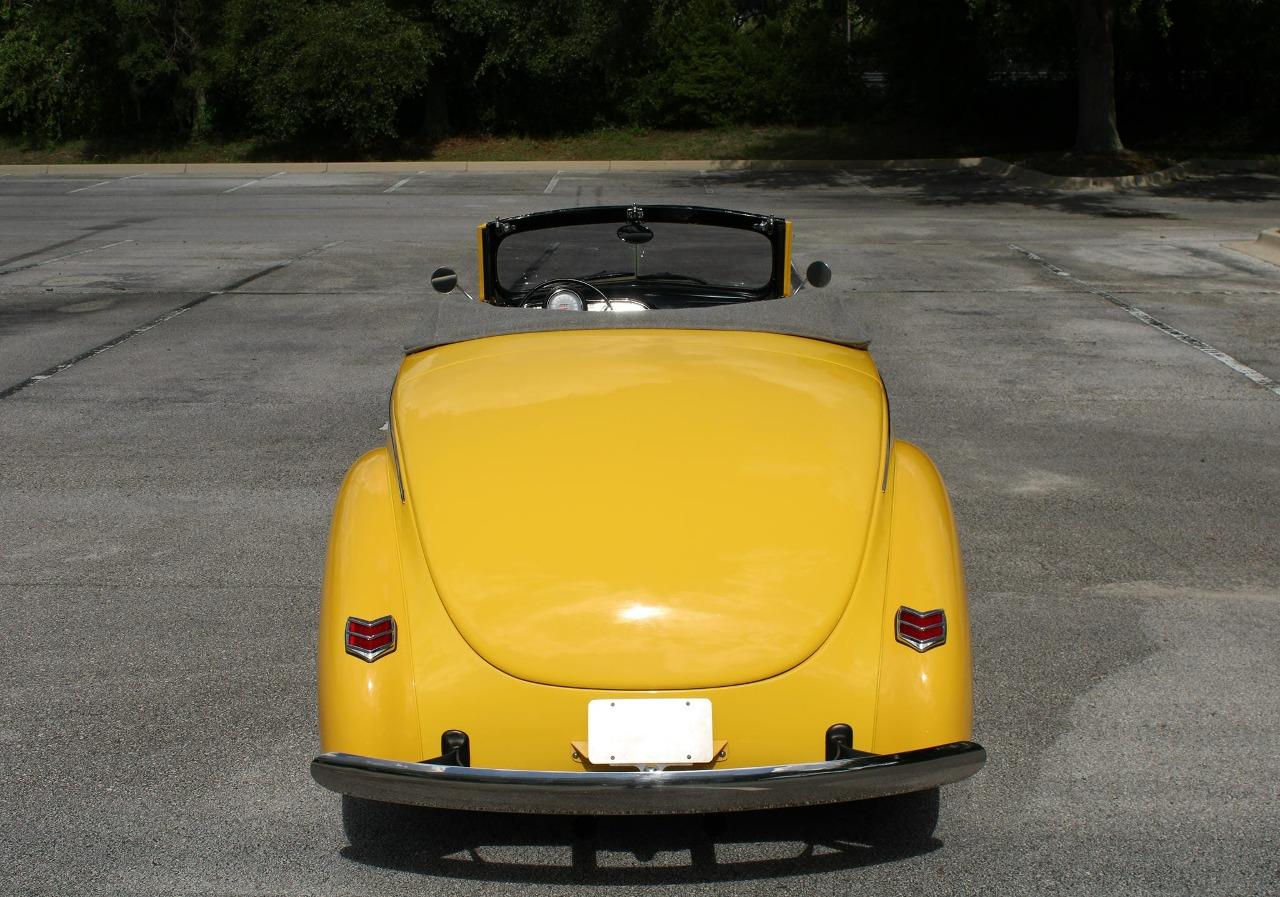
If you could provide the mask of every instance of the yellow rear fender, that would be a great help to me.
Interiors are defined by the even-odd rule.
[[[972,670],[968,612],[960,553],[950,504],[941,477],[930,459],[918,447],[898,440],[892,451],[890,540],[885,597],[881,623],[882,643],[874,753],[894,753],[970,739],[972,731]],[[943,610],[946,618],[946,637],[943,643],[922,652],[897,640],[895,627],[898,610],[903,606],[921,612]]]
[[[329,542],[320,618],[318,664],[319,719],[322,749],[376,757],[418,760],[436,756],[437,751],[421,749],[411,636],[405,598],[396,513],[399,503],[395,468],[387,447],[366,452],[349,470],[338,493]],[[396,648],[370,662],[346,651],[346,628],[349,617],[372,622],[390,615],[396,622]]]

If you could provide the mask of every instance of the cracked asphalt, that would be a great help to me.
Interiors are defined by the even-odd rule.
[[[975,174],[916,172],[562,173],[283,174],[274,177],[157,174],[128,178],[18,175],[0,178],[0,763],[0,894],[247,895],[548,894],[597,891],[759,894],[1277,894],[1280,877],[1280,395],[1104,298],[1108,294],[1272,381],[1280,380],[1280,268],[1222,246],[1280,224],[1280,177],[1257,175],[1202,176],[1161,189],[1082,194],[1022,188]],[[574,820],[419,811],[376,853],[353,850],[340,827],[338,798],[312,784],[306,764],[317,748],[312,647],[329,511],[345,466],[383,438],[387,391],[438,264],[452,264],[473,284],[474,224],[495,216],[572,205],[637,201],[718,205],[794,217],[797,261],[828,260],[838,289],[861,308],[891,394],[896,433],[931,452],[955,502],[973,611],[977,733],[991,760],[976,778],[943,789],[937,832],[924,844],[895,839],[893,815],[877,805],[688,818]]]

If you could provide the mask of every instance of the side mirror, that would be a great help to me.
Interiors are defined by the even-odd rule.
[[[436,291],[446,294],[453,291],[457,286],[458,279],[456,273],[453,269],[446,267],[440,267],[435,270],[432,275],[430,281],[432,286]]]
[[[822,261],[814,261],[807,267],[805,276],[807,284],[817,288],[822,288],[828,285],[832,278],[832,271],[829,265]]]

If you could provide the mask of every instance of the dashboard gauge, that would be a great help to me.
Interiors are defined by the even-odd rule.
[[[586,304],[579,294],[571,290],[562,288],[554,291],[549,297],[546,304],[547,310],[576,311],[586,311]]]

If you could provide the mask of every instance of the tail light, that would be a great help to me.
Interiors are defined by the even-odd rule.
[[[346,652],[369,662],[394,651],[396,646],[396,625],[392,616],[388,615],[372,621],[363,620],[355,617],[349,617],[346,624],[345,635]]]
[[[945,612],[940,609],[922,612],[903,606],[897,612],[895,620],[895,632],[897,641],[918,651],[923,652],[945,643],[946,639],[946,621]]]

